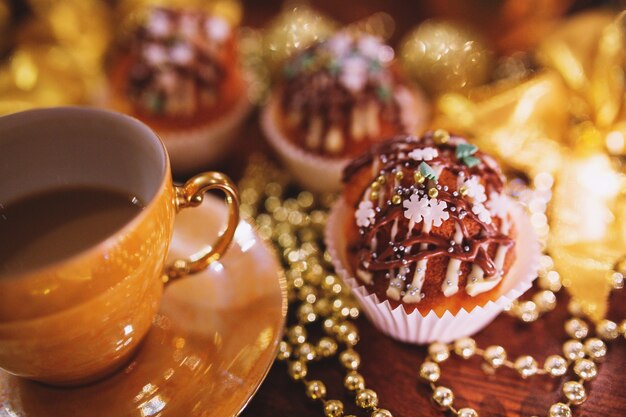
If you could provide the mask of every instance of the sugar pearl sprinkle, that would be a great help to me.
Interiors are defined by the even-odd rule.
[[[317,197],[305,190],[292,199],[284,196],[288,185],[284,174],[266,161],[257,159],[247,167],[246,174],[239,185],[242,197],[241,216],[256,223],[260,236],[273,241],[279,249],[285,263],[290,308],[298,312],[295,323],[291,323],[278,347],[277,359],[285,363],[286,372],[293,381],[303,387],[303,394],[320,404],[323,416],[343,416],[345,407],[342,401],[329,398],[324,381],[308,379],[310,367],[314,367],[316,362],[340,359],[339,364],[345,373],[344,388],[353,395],[358,408],[366,409],[369,417],[393,417],[390,411],[379,406],[380,399],[375,391],[368,389],[365,379],[359,372],[362,360],[356,349],[359,339],[359,333],[354,321],[361,314],[358,307],[336,275],[329,267],[322,248],[318,244],[331,200],[325,197]],[[549,417],[573,417],[572,407],[583,406],[589,394],[584,384],[597,377],[601,370],[599,366],[610,350],[607,344],[619,337],[626,337],[626,320],[611,321],[607,319],[592,324],[573,299],[568,305],[568,311],[574,316],[563,324],[568,339],[564,341],[561,352],[547,352],[548,356],[542,358],[522,355],[511,361],[505,347],[496,345],[481,348],[472,337],[466,337],[450,343],[434,343],[430,345],[425,361],[414,369],[419,378],[431,387],[433,400],[438,407],[458,417],[478,417],[480,412],[465,405],[457,407],[453,389],[438,385],[450,356],[483,364],[483,370],[489,374],[508,368],[527,378],[562,378],[570,370],[575,379],[563,383],[560,393],[562,399],[549,406],[546,412]],[[533,306],[522,301],[513,303],[507,311],[525,324],[534,321],[553,310],[556,303],[555,295],[561,288],[560,276],[554,269],[553,260],[546,254],[541,259],[538,283],[539,291],[532,296]],[[613,289],[618,290],[623,287],[623,271],[616,272]],[[311,338],[308,327],[320,326],[322,335],[317,341]]]

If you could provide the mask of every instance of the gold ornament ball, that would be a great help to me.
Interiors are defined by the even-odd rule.
[[[343,417],[344,406],[342,402],[338,400],[329,400],[324,403],[324,415],[327,417]]]
[[[584,386],[580,382],[574,381],[567,381],[563,386],[562,391],[565,396],[572,404],[577,405],[582,404],[586,400],[587,396]]]
[[[585,380],[590,380],[594,379],[597,375],[597,368],[594,362],[588,359],[578,359],[574,365],[574,372],[581,378]]]
[[[358,391],[356,395],[355,402],[357,406],[364,409],[368,409],[377,407],[379,401],[376,392],[370,389],[364,389],[359,391]]]
[[[370,417],[393,417],[392,413],[389,411],[385,409],[377,409],[370,414]]]
[[[440,368],[438,364],[434,362],[427,361],[421,364],[420,371],[420,376],[424,379],[430,382],[436,382],[440,377],[441,373]]]
[[[617,324],[611,320],[603,319],[596,326],[596,332],[601,339],[608,340],[614,340],[619,336],[619,332]]]
[[[577,318],[572,318],[565,323],[565,330],[568,335],[573,338],[578,339],[582,339],[586,337],[588,333],[589,329],[587,323],[581,319]]]
[[[521,320],[525,322],[532,322],[536,320],[539,316],[539,310],[535,302],[531,301],[523,301],[518,304],[518,315]]]
[[[318,341],[317,348],[317,353],[320,357],[327,358],[333,356],[337,352],[338,346],[336,342],[332,339],[328,337],[323,337]]]
[[[292,348],[291,347],[287,342],[283,341],[279,342],[279,347],[277,355],[277,359],[280,360],[286,360],[290,358],[292,352]]]
[[[419,25],[405,37],[400,46],[400,57],[407,73],[432,94],[453,91],[458,91],[483,84],[488,80],[492,64],[492,53],[484,44],[477,34],[452,22],[437,20],[429,20]]]
[[[500,346],[488,346],[485,350],[483,357],[488,364],[494,368],[498,368],[502,366],[506,360],[507,356],[506,352],[504,348]]]
[[[457,415],[459,417],[479,417],[478,413],[473,409],[471,408],[462,408],[458,410]]]
[[[295,344],[301,344],[306,341],[307,333],[305,327],[301,325],[296,325],[289,328],[287,332],[287,337],[290,343]]]
[[[551,355],[546,358],[544,365],[544,370],[554,377],[558,377],[564,375],[567,371],[567,362],[562,356],[558,355]]]
[[[524,355],[516,359],[514,363],[514,367],[523,378],[527,378],[536,374],[538,369],[538,365],[536,361],[532,356]]]
[[[576,340],[569,340],[564,343],[563,347],[563,351],[564,355],[568,360],[573,361],[583,358],[585,354],[583,345],[580,341]]]
[[[549,417],[572,417],[572,413],[570,407],[567,405],[563,403],[555,403],[550,407],[549,412]]]
[[[295,361],[289,362],[288,367],[288,373],[292,379],[296,380],[300,380],[306,377],[308,371],[306,363],[299,360]]]
[[[317,357],[317,352],[315,347],[309,342],[305,342],[296,348],[297,354],[299,359],[305,361],[314,361]]]
[[[304,303],[299,306],[297,312],[298,320],[303,323],[314,323],[317,319],[317,315],[312,304],[308,303]]]
[[[476,350],[476,343],[473,338],[468,337],[464,337],[455,341],[454,345],[454,349],[455,353],[465,359],[467,359],[473,356]]]
[[[453,392],[448,388],[443,386],[439,386],[435,388],[433,393],[432,398],[436,404],[440,406],[441,408],[445,408],[449,407],[453,404],[454,398]]]
[[[585,351],[592,360],[599,361],[604,358],[607,352],[607,348],[605,343],[601,340],[597,338],[590,338],[585,341],[584,346]]]
[[[428,353],[433,360],[438,363],[445,361],[449,358],[449,348],[446,344],[439,342],[435,342],[430,345],[428,349]]]
[[[365,389],[365,382],[363,376],[358,373],[353,371],[348,373],[344,379],[344,387],[350,391],[357,391]]]
[[[323,382],[318,380],[315,380],[306,382],[305,386],[306,396],[313,400],[323,399],[326,395],[326,388]]]
[[[339,358],[340,362],[346,369],[354,371],[358,369],[360,365],[361,360],[360,356],[357,352],[352,349],[348,349],[340,353]]]
[[[332,33],[336,25],[328,18],[311,8],[303,5],[289,6],[274,19],[264,31],[263,42],[263,48],[267,65],[274,75],[290,56],[317,41],[322,40]]]

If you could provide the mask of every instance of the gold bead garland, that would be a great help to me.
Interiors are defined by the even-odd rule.
[[[361,358],[355,348],[359,340],[358,330],[353,322],[360,314],[359,308],[330,266],[329,257],[322,245],[323,228],[334,196],[326,195],[316,196],[304,190],[292,198],[286,197],[289,185],[284,173],[260,157],[253,157],[240,184],[243,217],[255,222],[262,237],[273,241],[285,264],[290,308],[297,323],[288,327],[278,349],[277,359],[286,363],[288,374],[292,380],[303,383],[307,397],[321,403],[323,415],[329,417],[354,417],[344,415],[344,404],[339,400],[327,398],[328,393],[324,381],[307,379],[309,363],[336,357],[345,372],[343,383],[346,390],[354,394],[356,406],[366,411],[369,417],[393,417],[389,411],[379,407],[379,399],[376,392],[366,387],[365,379],[359,372]],[[567,306],[572,317],[563,324],[570,339],[564,342],[562,354],[551,354],[541,365],[533,356],[524,355],[509,359],[504,347],[495,345],[480,349],[473,338],[465,337],[448,344],[436,342],[429,345],[427,357],[418,369],[419,376],[431,386],[433,403],[444,411],[449,411],[459,417],[478,417],[478,411],[467,407],[457,409],[454,405],[454,393],[450,388],[437,385],[441,375],[441,366],[453,353],[463,359],[482,358],[484,372],[495,373],[498,368],[504,367],[514,370],[524,379],[545,375],[555,378],[562,377],[570,367],[579,379],[566,382],[561,389],[565,402],[557,402],[549,408],[548,417],[572,416],[571,407],[583,403],[588,397],[583,383],[594,379],[598,372],[597,364],[603,360],[607,352],[606,342],[626,335],[626,319],[618,323],[608,320],[603,320],[591,326],[573,298]],[[507,311],[523,322],[533,322],[556,307],[556,294],[562,287],[560,277],[550,256],[545,254],[541,259],[538,283],[539,290],[530,300],[514,302]],[[525,187],[526,201],[522,198],[531,213],[543,214],[550,197],[551,181],[536,178],[534,190],[530,193]],[[309,338],[307,326],[320,325],[324,335],[314,342]],[[623,288],[623,274],[616,269],[610,278],[615,290]],[[544,243],[548,230],[547,224],[534,225]]]

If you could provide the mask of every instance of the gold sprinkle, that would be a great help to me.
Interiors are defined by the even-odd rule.
[[[425,179],[425,176],[419,171],[415,171],[414,174],[414,180],[415,182],[420,184],[424,183]]]
[[[396,194],[392,198],[392,203],[396,205],[400,204],[402,201],[402,197]]]
[[[450,138],[449,134],[446,130],[440,129],[433,131],[433,139],[436,144],[444,144],[448,142]]]
[[[373,191],[376,191],[380,189],[380,185],[381,186],[379,182],[375,181],[370,185],[372,186],[370,186]]]
[[[396,180],[401,181],[404,177],[404,175],[402,171],[397,171],[399,172],[396,172],[395,176]]]
[[[462,196],[466,196],[467,195],[469,190],[467,186],[464,185],[459,188],[459,192]]]
[[[428,191],[428,193],[429,197],[434,198],[436,198],[438,195],[438,190],[435,188],[430,188]]]
[[[377,177],[376,182],[377,182],[382,185],[385,184],[386,180],[385,176],[383,175],[381,175]]]
[[[375,201],[377,201],[379,198],[379,193],[376,191],[372,191],[370,194],[370,200]]]

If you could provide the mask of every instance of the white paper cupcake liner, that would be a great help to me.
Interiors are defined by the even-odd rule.
[[[385,334],[399,341],[415,344],[424,344],[436,341],[447,343],[459,338],[475,334],[486,326],[509,305],[531,287],[539,268],[540,246],[529,219],[523,207],[512,200],[512,214],[518,233],[516,240],[516,259],[500,286],[504,294],[495,300],[489,301],[482,307],[478,306],[469,311],[462,309],[455,314],[446,311],[440,318],[432,311],[423,317],[416,308],[409,315],[401,304],[393,310],[388,300],[381,301],[348,271],[344,229],[346,222],[352,220],[344,198],[340,198],[331,210],[325,232],[325,241],[337,274],[351,288],[363,311],[376,328]]]
[[[334,159],[326,157],[321,157],[305,151],[294,144],[283,135],[277,122],[278,112],[278,100],[270,95],[261,113],[261,127],[268,141],[297,182],[304,187],[312,191],[325,192],[337,191],[341,189],[342,183],[341,178],[344,167],[350,162],[349,158]]]
[[[202,126],[179,131],[157,131],[158,136],[163,140],[171,160],[172,168],[175,173],[186,173],[205,168],[212,163],[216,162],[227,153],[234,142],[242,127],[244,121],[252,108],[252,104],[244,92],[232,110],[219,119]]]

